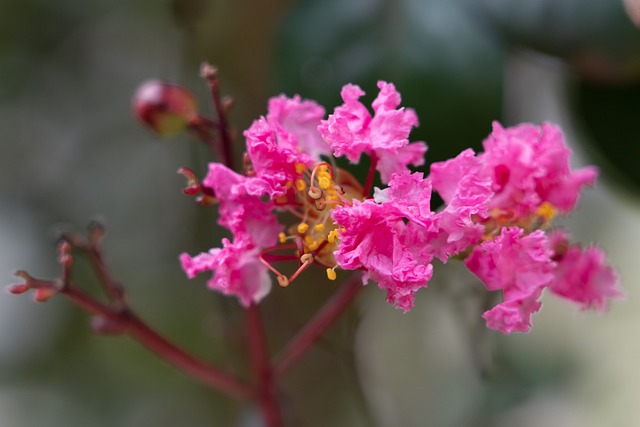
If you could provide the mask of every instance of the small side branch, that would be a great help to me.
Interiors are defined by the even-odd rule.
[[[308,323],[304,328],[299,331],[275,360],[274,367],[274,375],[278,378],[285,374],[327,330],[352,303],[362,288],[360,275],[358,274],[347,281],[336,294],[331,297]]]
[[[270,364],[269,353],[259,306],[255,304],[251,304],[245,311],[247,327],[248,339],[251,360],[258,384],[258,393],[257,398],[267,427],[282,427],[283,423],[277,398],[272,365]]]
[[[16,275],[23,279],[23,283],[10,285],[7,290],[14,294],[21,294],[33,290],[37,301],[43,302],[59,294],[66,296],[75,304],[94,316],[93,328],[97,333],[108,334],[128,334],[156,355],[180,370],[206,385],[239,399],[253,399],[256,394],[254,388],[232,375],[195,357],[165,338],[139,318],[125,303],[121,286],[114,280],[107,266],[104,262],[104,258],[97,244],[97,240],[90,229],[88,239],[74,234],[68,234],[58,247],[60,264],[62,268],[61,279],[54,281],[34,278],[25,271],[19,271]],[[97,275],[110,301],[110,305],[103,303],[74,285],[71,280],[71,272],[73,261],[71,251],[73,247],[88,252]]]

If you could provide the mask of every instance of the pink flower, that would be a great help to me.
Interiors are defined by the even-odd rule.
[[[502,290],[504,301],[484,314],[488,327],[508,334],[515,331],[526,332],[531,328],[531,315],[539,309],[540,305],[537,301],[544,287],[554,279],[553,270],[556,264],[551,260],[552,252],[548,247],[547,238],[543,231],[537,230],[525,236],[523,229],[516,227],[503,228],[500,235],[477,246],[465,261],[469,270],[482,280],[488,290]]]
[[[330,156],[330,148],[318,131],[318,127],[325,114],[325,108],[310,100],[303,100],[297,95],[290,99],[281,94],[280,96],[269,99],[268,107],[267,122],[274,127],[279,137],[290,140],[287,145],[298,147],[313,159],[318,161],[321,155]]]
[[[270,200],[263,201],[262,195],[270,193],[268,185],[261,178],[249,178],[234,172],[223,165],[216,163],[210,163],[208,175],[203,179],[203,185],[212,189],[215,195],[219,200],[219,223],[231,231],[234,236],[234,241],[241,240],[251,241],[253,245],[262,248],[276,244],[278,233],[283,229],[272,212],[275,206]]]
[[[562,133],[558,127],[544,122],[541,127],[525,124],[505,129],[498,123],[494,121],[492,134],[484,141],[485,152],[481,155],[485,175],[491,178],[495,195],[491,202],[491,208],[509,212],[519,218],[528,216],[539,208],[543,202],[547,202],[564,213],[571,211],[575,206],[580,192],[585,185],[592,185],[597,175],[597,170],[593,167],[570,171],[568,160],[571,153],[564,141]]]
[[[393,151],[379,150],[375,152],[378,160],[376,168],[380,175],[381,182],[385,183],[389,182],[390,178],[394,173],[398,173],[404,171],[408,171],[407,166],[410,165],[418,167],[423,165],[426,152],[427,152],[427,145],[421,142],[414,142],[398,149],[395,154]]]
[[[392,175],[388,188],[381,190],[376,188],[374,199],[377,203],[385,203],[386,208],[395,210],[397,215],[424,226],[433,221],[434,215],[430,208],[430,204],[432,189],[431,181],[424,178],[422,173],[411,173],[407,170]]]
[[[454,158],[446,161],[433,163],[430,167],[430,177],[432,181],[434,190],[436,190],[447,204],[451,202],[456,193],[460,190],[460,181],[466,176],[472,175],[477,176],[481,176],[482,165],[480,160],[472,149],[466,149]]]
[[[345,156],[353,163],[358,163],[362,152],[379,160],[377,167],[385,184],[394,172],[400,172],[410,165],[418,166],[423,164],[426,145],[422,142],[409,145],[408,137],[412,127],[419,125],[417,117],[412,109],[397,108],[401,99],[393,84],[380,81],[378,85],[380,92],[372,104],[374,114],[373,118],[366,107],[357,100],[365,93],[357,85],[349,84],[344,86],[341,93],[344,104],[336,108],[333,114],[319,126],[318,130],[329,144],[335,156]]]
[[[247,241],[243,240],[232,243],[227,239],[223,239],[223,248],[215,248],[205,253],[192,257],[185,253],[180,255],[180,261],[183,269],[189,278],[194,278],[197,274],[207,271],[213,271],[213,277],[207,282],[209,288],[227,295],[232,295],[237,297],[242,305],[246,307],[253,303],[257,303],[270,291],[271,283],[267,268],[259,260],[259,250]]]
[[[603,251],[598,247],[591,245],[584,249],[577,245],[568,246],[567,240],[563,242],[556,238],[554,246],[558,252],[555,257],[557,261],[557,266],[554,273],[555,277],[549,287],[552,292],[559,296],[577,303],[584,309],[593,308],[598,311],[606,310],[608,300],[612,298],[618,298],[622,296],[617,275],[611,267],[607,265]]]
[[[324,115],[324,109],[313,101],[301,100],[299,96],[288,98],[281,96],[270,99],[266,118],[262,117],[254,122],[244,133],[246,139],[247,153],[252,165],[255,175],[267,183],[270,189],[269,196],[274,197],[284,194],[288,184],[294,181],[301,176],[300,165],[307,168],[311,167],[314,163],[320,160],[320,154],[328,155],[330,151],[317,129]]]
[[[542,288],[534,288],[531,294],[518,298],[507,300],[484,313],[482,317],[486,320],[487,327],[501,332],[507,334],[514,332],[528,332],[531,328],[531,316],[540,309],[541,304],[538,300],[542,292]]]
[[[447,161],[432,164],[430,176],[436,189],[446,203],[445,208],[437,214],[437,226],[438,230],[431,243],[435,249],[436,256],[444,262],[451,256],[458,254],[467,248],[480,242],[485,232],[483,223],[489,216],[488,208],[490,200],[494,193],[491,189],[491,181],[480,173],[481,167],[480,161],[471,149],[467,149],[455,158]]]
[[[275,197],[286,192],[286,184],[297,179],[300,175],[295,165],[302,164],[309,168],[313,163],[311,157],[299,150],[295,140],[290,134],[280,132],[263,117],[254,122],[244,133],[247,146],[247,152],[256,176],[268,183],[270,188],[274,189],[270,196]]]
[[[474,157],[472,150],[466,150],[453,160],[435,163],[431,167],[431,176],[434,187],[447,203],[451,202],[455,195],[464,192],[463,186],[490,184],[490,189],[493,193],[487,203],[488,212],[500,218],[507,218],[514,224],[518,224],[520,220],[526,221],[546,203],[566,214],[575,208],[580,193],[584,186],[592,185],[597,175],[596,168],[585,168],[574,171],[570,170],[568,162],[570,151],[565,145],[561,131],[555,126],[545,123],[540,127],[528,124],[524,124],[505,129],[498,123],[494,121],[492,134],[484,141],[485,152]],[[462,179],[473,175],[475,179]],[[484,210],[479,206],[475,206],[478,211]],[[487,195],[482,190],[483,198]],[[474,194],[467,190],[466,194]]]
[[[433,214],[429,209],[430,182],[422,178],[422,173],[411,174],[407,173],[393,175],[389,189],[377,192],[378,203],[371,199],[361,202],[354,200],[352,206],[337,206],[332,213],[332,218],[341,230],[339,234],[340,242],[334,256],[338,265],[345,270],[364,269],[363,281],[375,280],[381,289],[387,290],[387,300],[397,307],[407,311],[412,308],[415,294],[418,290],[426,286],[431,277],[433,268],[431,264],[433,256],[428,247],[428,230],[433,220]]]

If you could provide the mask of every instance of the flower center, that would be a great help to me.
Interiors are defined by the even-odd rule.
[[[338,242],[338,230],[331,217],[331,212],[336,206],[349,205],[353,199],[362,200],[362,187],[352,175],[344,170],[336,168],[326,162],[320,162],[310,169],[301,163],[296,165],[296,171],[301,175],[293,182],[287,183],[288,193],[276,200],[277,204],[297,217],[300,221],[288,229],[287,233],[281,232],[278,239],[281,245],[273,250],[284,248],[287,241],[295,241],[296,255],[300,261],[300,268],[288,279],[271,266],[270,267],[278,276],[278,280],[281,286],[286,286],[304,269],[314,263],[327,267],[327,276],[330,280],[334,280],[336,276],[335,272],[336,264],[333,254]]]

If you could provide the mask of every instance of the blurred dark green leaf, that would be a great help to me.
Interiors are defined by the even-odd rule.
[[[640,77],[640,31],[632,24],[623,7],[622,1],[602,0],[534,0],[526,1],[492,0],[480,0],[477,4],[478,10],[483,13],[492,26],[500,30],[511,44],[530,48],[565,59],[574,66],[575,71],[587,79],[627,79]]]
[[[600,156],[598,162],[604,169],[608,176],[612,176],[621,184],[636,191],[640,191],[640,169],[637,164],[637,160],[640,156],[640,81],[636,82],[620,84],[607,84],[582,80],[577,83],[573,95],[574,112],[577,118],[589,133],[590,148],[596,156]]]
[[[278,79],[277,89],[288,94],[299,93],[304,97],[314,99],[326,106],[329,112],[340,102],[339,94],[341,86],[350,82],[358,84],[367,92],[367,102],[377,94],[376,80],[392,81],[404,97],[402,105],[416,109],[421,122],[420,128],[412,134],[412,140],[424,140],[429,144],[428,163],[454,156],[468,146],[478,147],[489,132],[491,121],[500,118],[502,93],[502,50],[499,38],[475,15],[475,11],[464,1],[438,0],[427,1],[411,0],[392,2],[368,0],[351,1],[333,0],[319,2],[307,0],[299,2],[284,23],[279,42],[277,59]]]

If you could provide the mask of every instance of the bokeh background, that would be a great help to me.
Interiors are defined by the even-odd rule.
[[[55,234],[60,228],[82,229],[92,218],[104,219],[109,230],[104,249],[115,276],[125,284],[132,306],[151,324],[197,354],[248,376],[241,311],[236,301],[206,291],[203,278],[188,281],[178,267],[177,254],[216,247],[222,235],[215,225],[215,209],[201,209],[180,192],[185,180],[174,172],[183,165],[203,172],[208,153],[188,136],[161,141],[136,123],[130,113],[130,97],[139,83],[153,77],[182,83],[196,93],[205,112],[210,110],[204,85],[197,76],[203,59],[219,66],[223,93],[237,100],[231,119],[239,131],[265,111],[267,98],[282,92],[319,100],[330,112],[339,102],[339,89],[347,82],[360,84],[372,100],[378,78],[394,82],[403,96],[403,104],[416,110],[422,122],[411,138],[429,143],[428,162],[444,160],[469,146],[478,148],[496,118],[507,125],[547,120],[561,123],[576,154],[575,166],[594,162],[603,170],[598,185],[586,192],[579,210],[563,222],[579,241],[596,241],[608,250],[611,263],[619,270],[627,299],[613,304],[607,314],[584,313],[547,295],[530,334],[505,336],[484,330],[480,321],[482,286],[456,264],[438,265],[431,287],[419,294],[415,309],[404,316],[384,302],[384,293],[369,285],[354,307],[286,378],[280,387],[290,426],[533,426],[580,427],[640,425],[640,303],[638,299],[640,270],[640,167],[640,35],[620,0],[327,0],[323,1],[125,0],[0,0],[0,273],[8,285],[15,270],[24,268],[39,277],[56,277]],[[205,388],[155,358],[127,337],[101,337],[90,334],[88,317],[62,298],[41,304],[3,293],[0,297],[0,425],[9,427],[62,426],[259,426],[256,409]],[[316,271],[286,290],[274,289],[263,305],[271,348],[276,353],[335,289],[335,285],[314,279]],[[95,292],[95,279],[86,263],[78,262],[75,281]]]

